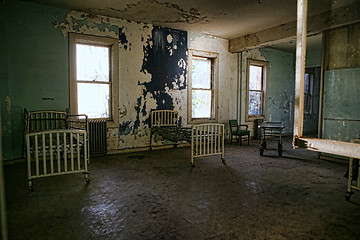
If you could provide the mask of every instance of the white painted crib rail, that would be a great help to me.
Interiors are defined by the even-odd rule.
[[[87,138],[87,134],[85,130],[62,129],[60,130],[52,130],[29,133],[25,135],[26,144],[27,172],[27,177],[28,185],[31,191],[33,190],[32,185],[32,179],[43,177],[67,174],[80,172],[85,174],[85,178],[86,182],[90,182],[88,175],[88,156],[86,140]]]
[[[151,112],[151,127],[162,126],[178,126],[178,112],[173,110],[155,110]]]
[[[191,137],[191,163],[193,167],[195,166],[194,162],[194,158],[198,157],[214,155],[221,155],[222,162],[226,161],[224,159],[224,124],[211,123],[207,124],[201,124],[192,126]]]

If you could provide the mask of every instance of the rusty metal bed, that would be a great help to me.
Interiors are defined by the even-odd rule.
[[[24,113],[24,140],[25,146],[27,171],[26,172],[26,179],[29,189],[33,192],[33,179],[66,174],[75,173],[83,173],[87,183],[91,182],[90,181],[88,169],[89,159],[88,136],[87,132],[88,126],[87,115],[69,115],[65,112],[57,111],[33,111],[29,112],[25,108]]]
[[[221,155],[222,162],[225,162],[224,155],[224,124],[210,123],[194,125],[190,127],[179,127],[178,112],[173,110],[155,110],[151,112],[151,123],[150,146],[150,151],[152,148],[153,135],[158,135],[167,140],[173,142],[175,147],[182,141],[185,141],[191,144],[191,166],[195,167],[194,159],[199,157],[215,155]]]

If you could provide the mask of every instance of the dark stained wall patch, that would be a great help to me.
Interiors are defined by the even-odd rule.
[[[152,38],[147,40],[147,44],[144,48],[144,58],[141,71],[145,74],[151,74],[151,81],[143,83],[138,82],[138,85],[144,86],[143,96],[138,99],[138,106],[134,107],[137,112],[137,118],[134,124],[134,130],[137,129],[140,124],[140,114],[146,115],[146,97],[152,97],[156,102],[156,109],[161,110],[173,110],[175,106],[172,98],[170,94],[168,94],[168,90],[182,90],[186,89],[186,77],[187,73],[186,69],[187,63],[187,32],[161,27],[154,27],[152,31]],[[147,125],[150,121],[147,119],[142,122]],[[141,108],[141,103],[145,104]]]
[[[124,32],[123,31],[123,27],[121,28],[119,28],[119,43],[123,45],[124,49],[127,50],[128,46],[128,41]],[[131,42],[129,45],[130,48],[128,49],[131,50]]]

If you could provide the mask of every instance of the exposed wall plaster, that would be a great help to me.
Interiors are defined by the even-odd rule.
[[[54,26],[60,30],[64,37],[67,37],[68,32],[72,32],[117,38],[120,44],[119,55],[120,59],[119,70],[119,126],[108,128],[108,149],[111,150],[144,147],[149,145],[150,111],[156,109],[173,109],[179,111],[180,125],[187,126],[187,53],[188,45],[195,49],[219,53],[220,66],[219,105],[220,122],[228,122],[229,109],[235,110],[235,106],[229,106],[229,102],[236,103],[231,99],[231,95],[236,99],[236,94],[229,94],[232,88],[229,82],[236,81],[236,55],[228,52],[228,41],[226,40],[202,35],[198,35],[188,44],[187,32],[160,27],[155,27],[149,24],[139,23],[100,16],[94,16],[84,13],[71,11],[62,22],[55,22]],[[154,139],[157,144],[162,144],[158,139]]]

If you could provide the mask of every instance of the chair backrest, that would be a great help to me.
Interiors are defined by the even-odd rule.
[[[230,127],[237,127],[238,125],[238,121],[236,120],[229,120],[229,123]]]
[[[234,131],[236,127],[237,130],[238,126],[238,121],[236,120],[229,120],[230,131]]]

